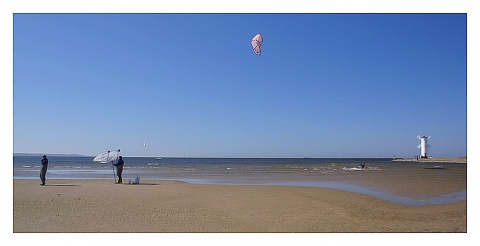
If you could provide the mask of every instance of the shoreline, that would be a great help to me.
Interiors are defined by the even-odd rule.
[[[418,160],[415,158],[398,158],[391,160],[394,162],[409,162],[428,163],[450,163],[467,164],[467,158],[419,158]]]
[[[296,186],[333,188],[372,196],[389,201],[409,205],[441,204],[459,201],[458,195],[466,198],[466,165],[453,163],[416,163],[381,162],[380,164],[372,163],[359,171],[352,171],[347,168],[357,165],[357,163],[328,163],[320,165],[312,165],[306,164],[263,166],[259,169],[254,165],[249,165],[246,170],[242,166],[238,167],[231,163],[227,165],[215,165],[211,168],[207,165],[198,167],[186,168],[180,165],[172,167],[167,166],[160,168],[127,167],[124,171],[124,181],[133,180],[138,176],[142,180],[171,180],[183,181],[195,184],[244,185]],[[112,169],[80,168],[68,168],[54,166],[48,170],[47,180],[89,180],[104,179],[113,181]],[[15,168],[14,173],[14,179],[24,179],[37,180],[39,169],[31,168]]]
[[[466,200],[451,204],[412,206],[406,206],[381,200],[370,196],[334,189],[310,187],[221,185],[193,184],[177,181],[144,180],[138,185],[119,185],[107,180],[52,180],[45,186],[38,185],[39,180],[13,180],[14,232],[466,232]]]

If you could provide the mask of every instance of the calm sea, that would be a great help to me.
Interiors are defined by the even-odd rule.
[[[124,157],[124,180],[134,179],[138,176],[142,180],[176,180],[199,184],[274,185],[320,187],[339,189],[373,196],[394,202],[410,205],[419,205],[457,202],[466,199],[466,181],[467,165],[451,163],[406,163],[392,162],[390,158],[164,158],[142,157]],[[47,179],[111,179],[115,179],[111,164],[100,164],[93,161],[93,157],[62,157],[50,156]],[[39,179],[41,157],[23,156],[13,156],[13,179]],[[426,188],[424,192],[403,192],[408,185],[416,186],[415,190],[422,186],[431,187],[442,184],[438,191],[432,192]],[[365,169],[357,170],[357,166],[365,163]],[[429,169],[436,166],[442,169]]]
[[[292,180],[307,181],[311,176],[315,180],[319,177],[335,177],[342,173],[347,173],[345,169],[358,166],[362,163],[366,164],[365,170],[378,171],[386,165],[391,165],[391,159],[381,159],[325,158],[164,158],[142,157],[124,157],[125,165],[124,175],[134,177],[139,176],[144,179],[156,180],[175,179],[219,179],[237,182],[244,180],[256,180],[260,182],[265,181]],[[50,156],[49,160],[48,175],[50,179],[104,179],[113,178],[112,165],[93,162],[93,157],[60,157]],[[22,156],[14,156],[14,179],[26,179],[37,178],[42,157]]]

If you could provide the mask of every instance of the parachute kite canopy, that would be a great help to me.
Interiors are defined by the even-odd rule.
[[[96,156],[93,160],[95,162],[103,163],[103,164],[115,161],[118,159],[118,155],[120,151],[121,150],[113,150],[111,151],[107,151],[100,154]]]
[[[261,54],[261,46],[263,42],[263,38],[260,34],[256,34],[251,41],[252,48],[256,55],[260,56]]]

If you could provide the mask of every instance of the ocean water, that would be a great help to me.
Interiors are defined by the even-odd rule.
[[[138,176],[142,180],[176,180],[198,184],[253,185],[272,185],[318,187],[338,189],[372,196],[397,203],[414,206],[430,204],[441,204],[458,202],[466,199],[466,181],[467,165],[451,163],[415,163],[393,162],[388,158],[164,158],[142,157],[124,157],[125,165],[123,174],[125,182]],[[114,180],[114,172],[111,164],[100,164],[93,161],[93,157],[61,157],[51,156],[46,179],[73,179],[110,179]],[[39,179],[41,157],[27,156],[13,156],[13,179]],[[363,170],[356,170],[362,163],[366,165]],[[440,165],[443,169],[429,169]]]

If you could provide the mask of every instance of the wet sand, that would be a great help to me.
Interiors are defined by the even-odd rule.
[[[467,201],[452,204],[415,206],[406,206],[385,201],[369,196],[339,190],[309,187],[211,185],[191,184],[175,181],[144,181],[139,185],[115,184],[110,180],[48,180],[47,186],[40,186],[38,180],[13,180],[13,232],[204,232],[467,232]]]

